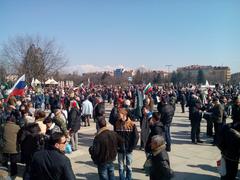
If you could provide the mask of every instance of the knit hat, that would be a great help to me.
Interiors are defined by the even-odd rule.
[[[77,102],[75,101],[73,101],[71,106],[74,108],[77,107]]]
[[[118,98],[117,100],[118,104],[123,104],[124,100],[122,98]]]

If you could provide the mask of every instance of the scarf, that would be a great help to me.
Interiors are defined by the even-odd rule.
[[[164,150],[165,150],[166,146],[164,143],[163,145],[162,145],[158,147],[152,151],[153,156],[156,156],[157,155]]]
[[[98,135],[107,130],[110,130],[106,127],[102,127],[104,128],[101,128],[97,134]]]

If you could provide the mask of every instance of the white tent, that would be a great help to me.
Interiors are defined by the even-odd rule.
[[[36,78],[34,82],[35,84],[36,85],[41,84],[41,82],[37,79]]]
[[[57,85],[59,83],[56,81],[52,78],[53,79],[48,79],[45,83],[45,84],[50,85]]]
[[[39,84],[41,84],[41,82],[37,79],[34,80],[34,78],[32,78],[31,86],[34,87],[38,85]]]
[[[206,81],[205,85],[201,85],[201,89],[214,89],[215,87],[215,85],[210,85],[208,81],[206,79]]]
[[[33,88],[35,86],[35,82],[34,78],[32,78],[31,85]]]

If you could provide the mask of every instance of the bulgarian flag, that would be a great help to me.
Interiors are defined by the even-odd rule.
[[[143,91],[145,95],[146,94],[147,94],[152,91],[153,88],[152,87],[151,83],[149,82],[146,86]]]

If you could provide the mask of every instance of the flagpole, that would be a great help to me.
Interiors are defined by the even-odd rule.
[[[168,75],[167,74],[168,80],[168,84],[170,84],[170,78],[169,74],[170,70],[170,67],[174,66],[170,64],[168,65],[164,65],[167,67],[167,71]]]

